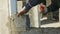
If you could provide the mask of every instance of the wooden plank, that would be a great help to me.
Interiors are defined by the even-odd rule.
[[[31,9],[30,16],[30,22],[31,22],[30,26],[33,27],[38,28],[40,24],[40,17],[38,16],[39,14],[38,9],[38,5],[36,6]]]
[[[59,9],[59,24],[60,22],[60,7]]]

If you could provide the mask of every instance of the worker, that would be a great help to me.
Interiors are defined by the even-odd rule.
[[[27,4],[19,11],[21,12],[18,12],[17,16],[23,15],[27,13],[31,8],[41,3],[46,4],[46,1],[44,0],[29,0]]]
[[[26,14],[31,8],[41,3],[45,4],[46,6],[46,0],[29,0],[28,2],[17,15],[18,16]],[[52,4],[51,2],[51,6],[50,4],[44,11],[41,11],[41,13],[47,13],[53,11],[55,11],[60,8],[60,3],[59,5],[60,1],[60,0],[51,0]]]

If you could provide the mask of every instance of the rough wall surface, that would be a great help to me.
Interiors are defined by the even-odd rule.
[[[9,26],[10,26],[10,31],[11,31],[11,34],[18,34],[18,32],[20,32],[20,31],[25,31],[26,30],[26,16],[25,15],[17,17],[17,15],[15,15],[15,14],[11,13],[12,14],[10,19],[9,22],[10,21],[10,25]],[[19,12],[21,9],[22,8],[22,1],[17,1],[17,12]],[[11,12],[13,12],[11,11]],[[14,9],[14,8],[13,8]],[[16,12],[16,11],[15,11]],[[16,32],[17,32],[17,33]]]
[[[8,18],[8,0],[0,0],[0,34],[9,34],[9,31],[7,30],[9,30],[7,26]]]

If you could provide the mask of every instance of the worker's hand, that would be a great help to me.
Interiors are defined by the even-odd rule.
[[[21,11],[18,13],[17,14],[18,17],[27,13],[28,11],[29,10],[25,10]]]
[[[47,9],[45,5],[41,4],[40,5],[40,12],[42,13],[46,13],[47,11]]]

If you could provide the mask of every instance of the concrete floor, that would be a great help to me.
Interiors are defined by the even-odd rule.
[[[37,29],[33,29],[23,32],[19,32],[19,34],[60,34],[60,28],[39,28]]]

